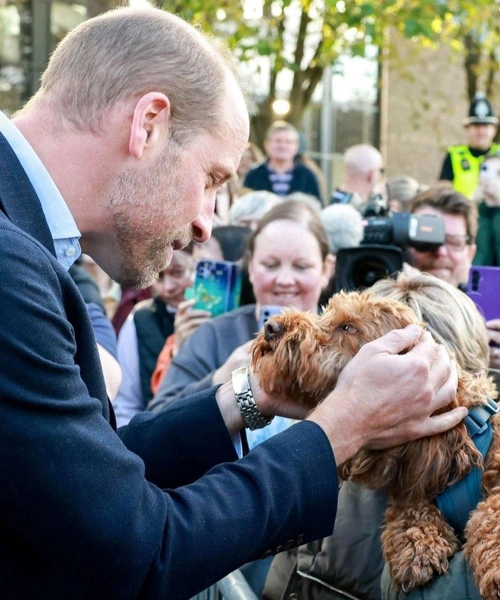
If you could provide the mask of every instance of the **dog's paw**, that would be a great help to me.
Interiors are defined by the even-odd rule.
[[[500,597],[500,539],[491,537],[484,536],[483,538],[474,540],[477,544],[472,546],[470,539],[466,544],[465,549],[468,560],[481,596],[487,600],[498,600]]]
[[[427,523],[419,528],[415,526],[391,535],[389,540],[384,533],[384,553],[388,562],[393,582],[404,591],[408,592],[414,588],[422,586],[431,580],[434,575],[446,573],[449,566],[449,560],[460,547],[454,535],[442,537],[438,529],[434,524]]]
[[[492,494],[482,501],[472,513],[466,528],[466,535],[467,541],[464,546],[465,555],[468,560],[478,588],[482,598],[489,600],[498,600],[500,596],[500,493],[500,489],[496,487],[497,493]]]
[[[500,597],[500,571],[498,567],[498,561],[494,568],[487,573],[477,582],[479,590],[481,597],[487,600],[498,600]]]

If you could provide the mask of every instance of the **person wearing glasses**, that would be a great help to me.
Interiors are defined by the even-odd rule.
[[[435,276],[461,289],[466,291],[470,267],[475,258],[476,252],[476,235],[478,231],[478,216],[475,203],[471,202],[466,196],[450,187],[436,186],[423,193],[417,195],[410,204],[409,212],[418,215],[434,215],[440,217],[444,220],[446,238],[444,244],[434,251],[420,252],[413,248],[408,249],[411,266]],[[490,370],[500,371],[500,319],[493,319],[486,322],[487,332],[490,345]]]
[[[375,147],[367,144],[357,144],[347,149],[344,155],[344,174],[341,183],[334,191],[330,200],[330,204],[349,204],[362,211],[373,196],[378,194],[385,195],[384,177],[385,171],[382,155]]]
[[[476,206],[463,194],[454,190],[451,186],[436,186],[414,197],[409,206],[409,213],[417,215],[429,215],[439,217],[444,221],[446,238],[444,244],[434,251],[420,251],[414,248],[408,248],[410,265],[421,271],[429,273],[455,286],[465,290],[468,279],[469,271],[476,252],[475,238],[477,231],[477,213]]]

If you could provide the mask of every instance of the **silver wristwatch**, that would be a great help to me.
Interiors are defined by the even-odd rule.
[[[259,411],[252,392],[249,381],[249,367],[240,367],[232,372],[232,385],[235,395],[237,404],[244,421],[246,427],[251,430],[262,428],[270,424],[274,417],[266,417]]]

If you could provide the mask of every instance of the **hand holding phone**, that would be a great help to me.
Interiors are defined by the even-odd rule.
[[[285,306],[268,305],[260,306],[259,319],[259,332],[263,328],[267,320],[273,316],[281,314],[287,307]]]
[[[236,263],[225,261],[202,260],[197,263],[193,294],[195,299],[194,309],[209,311],[213,317],[218,316],[239,306],[239,302],[241,289],[241,275],[239,267]]]

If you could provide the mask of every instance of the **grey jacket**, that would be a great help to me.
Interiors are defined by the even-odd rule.
[[[305,600],[338,600],[349,598],[364,600],[380,600],[380,579],[384,564],[381,549],[380,537],[386,503],[385,493],[381,491],[370,491],[352,482],[344,482],[339,492],[337,517],[333,534],[329,537],[300,547],[295,552],[295,565],[290,556],[278,555],[273,561],[264,592],[266,600],[296,599]]]
[[[183,345],[173,360],[164,378],[157,394],[149,404],[148,409],[156,412],[178,399],[211,387],[213,372],[221,366],[235,349],[253,338],[258,329],[258,325],[255,314],[255,305],[247,305],[208,321],[199,327]]]
[[[386,505],[386,497],[382,491],[371,491],[351,482],[344,482],[339,494],[337,517],[333,534],[328,538],[307,544],[276,557],[271,566],[263,596],[265,600],[341,600],[347,598],[357,600],[481,600],[470,571],[462,552],[458,552],[451,560],[448,572],[444,575],[434,578],[426,587],[416,589],[407,594],[392,587],[389,573],[382,556],[380,537]]]

